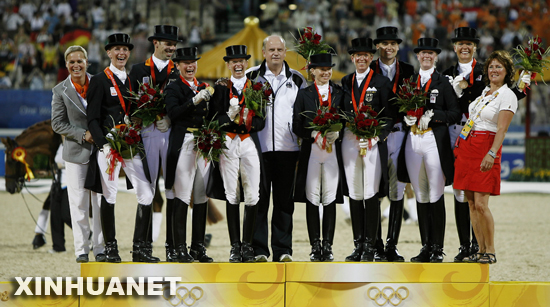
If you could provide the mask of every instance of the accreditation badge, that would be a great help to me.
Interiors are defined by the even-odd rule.
[[[474,124],[474,122],[472,119],[468,119],[468,120],[464,126],[459,136],[463,139],[466,140]]]
[[[111,96],[117,96],[117,92],[115,88],[114,87],[110,87],[110,92]]]
[[[436,102],[437,97],[439,93],[437,89],[435,89],[431,91],[430,96],[430,103],[431,103],[435,104]]]
[[[143,77],[142,82],[144,84],[149,84],[149,77],[147,76],[145,77]]]

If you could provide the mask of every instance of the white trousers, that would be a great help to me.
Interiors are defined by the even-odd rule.
[[[328,205],[335,201],[337,192],[339,177],[339,171],[336,150],[336,145],[333,144],[333,149],[330,154],[315,143],[311,145],[311,153],[309,158],[305,191],[307,199],[314,205],[318,206],[322,204],[324,205]]]
[[[389,191],[388,198],[392,201],[398,201],[403,199],[406,183],[400,182],[397,175],[398,163],[398,157],[402,146],[402,142],[405,134],[401,122],[393,126],[398,127],[400,131],[391,132],[387,138],[388,158]]]
[[[349,192],[349,197],[355,200],[365,200],[374,197],[379,190],[380,181],[382,176],[381,161],[379,156],[378,143],[368,150],[365,156],[360,156],[359,142],[354,134],[346,128],[344,131],[344,135],[342,143],[342,154],[345,174]]]
[[[195,143],[193,133],[185,133],[184,140],[180,152],[177,165],[173,189],[175,196],[187,204],[190,204],[192,192],[194,203],[199,204],[207,202],[206,189],[208,179],[210,164],[205,162],[193,149]]]
[[[143,129],[141,134],[145,150],[152,183],[153,194],[155,194],[156,183],[159,170],[159,164],[160,164],[164,175],[166,172],[166,160],[168,149],[170,129],[166,132],[161,132],[156,128],[155,124],[151,124]],[[173,199],[174,195],[173,190],[165,190],[165,195],[167,199]]]
[[[456,141],[460,134],[464,126],[455,124],[449,126],[449,130],[451,142],[451,147],[454,151],[454,146]],[[460,190],[454,189],[454,194],[456,199],[461,202],[465,202],[465,195],[463,190]],[[463,115],[463,116],[465,120],[465,116]]]
[[[228,149],[224,151],[225,155],[221,154],[219,163],[220,171],[222,177],[227,201],[232,204],[240,204],[240,193],[239,176],[240,176],[244,192],[244,198],[245,205],[255,205],[259,202],[260,179],[260,163],[258,153],[255,145],[251,137],[248,137],[242,141],[238,134],[233,140],[226,135],[226,145]]]
[[[445,183],[445,179],[440,160],[435,137],[432,130],[425,133],[416,135],[410,132],[405,145],[405,156],[407,169],[415,194],[416,200],[420,203],[426,203],[435,202],[440,199],[444,192]]]
[[[90,204],[92,208],[92,236],[93,250],[94,254],[104,253],[104,241],[102,231],[100,215],[100,202],[101,194],[99,194],[84,188],[87,173],[89,164],[84,164],[65,162],[65,167],[67,179],[67,188],[73,235],[74,239],[75,255],[87,254],[90,252],[89,243],[90,229],[89,212]]]
[[[136,155],[133,159],[124,159],[125,166],[124,169],[126,175],[132,184],[137,197],[138,203],[144,205],[151,205],[152,203],[154,194],[149,181],[148,181],[144,172],[143,165],[140,155]],[[118,187],[118,177],[122,165],[119,161],[114,171],[114,176],[115,180],[111,181],[109,179],[109,174],[106,173],[108,166],[106,157],[106,153],[100,152],[98,154],[98,164],[100,169],[102,190],[103,190],[103,195],[108,203],[115,204]]]

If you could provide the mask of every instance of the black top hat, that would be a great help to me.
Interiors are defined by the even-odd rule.
[[[155,28],[154,33],[152,36],[148,37],[148,40],[152,42],[154,39],[159,40],[165,40],[179,42],[178,37],[178,32],[179,28],[175,26],[167,25],[156,25]]]
[[[245,45],[231,45],[233,46],[226,47],[226,56],[223,57],[224,61],[228,62],[230,59],[234,59],[243,58],[247,60],[251,57],[251,55],[247,55],[247,46]]]
[[[478,44],[480,40],[477,36],[477,30],[473,28],[467,27],[459,27],[454,30],[455,34],[455,37],[451,39],[452,43],[459,41],[471,41],[475,43],[476,44]]]
[[[116,46],[126,46],[131,50],[133,49],[134,45],[130,43],[130,37],[128,34],[124,33],[115,33],[108,36],[108,42],[105,46],[106,51],[110,49],[111,47]]]
[[[352,45],[348,50],[348,52],[350,55],[357,52],[365,52],[372,53],[372,54],[376,53],[376,49],[372,46],[373,44],[372,39],[364,37],[360,37],[362,38],[356,38],[351,41]]]
[[[325,54],[314,54],[310,56],[310,62],[308,66],[308,68],[322,67],[332,67],[336,65],[332,63],[332,54],[328,53],[323,53]]]
[[[441,51],[441,48],[437,48],[438,44],[438,40],[435,38],[421,38],[419,39],[418,40],[418,47],[417,47],[412,50],[416,53],[417,53],[424,50],[430,50],[435,51],[438,55]]]
[[[403,41],[397,36],[398,30],[396,27],[387,26],[389,27],[382,27],[377,29],[376,32],[377,37],[375,38],[373,42],[375,45],[382,41],[389,40],[395,41],[399,44]]]
[[[198,52],[198,48],[196,47],[184,47],[186,48],[182,48],[176,49],[176,54],[174,58],[172,60],[175,62],[189,60],[195,61],[201,58],[197,56]]]

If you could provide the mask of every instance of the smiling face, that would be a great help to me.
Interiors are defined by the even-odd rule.
[[[332,67],[316,67],[311,69],[311,73],[314,77],[315,81],[318,85],[323,85],[328,83],[331,78],[332,74]]]
[[[488,68],[488,77],[491,84],[499,86],[499,87],[503,85],[506,75],[507,72],[505,67],[501,62],[496,59],[494,59],[489,63]]]
[[[111,62],[116,68],[120,70],[124,70],[126,64],[130,56],[130,51],[128,47],[120,45],[116,45],[116,46],[111,47],[107,52],[108,57],[110,58]]]
[[[245,72],[248,67],[248,62],[246,59],[242,58],[239,58],[235,59],[230,59],[230,60],[226,62],[226,64],[231,73],[231,74],[234,78],[239,79],[243,78],[245,76]]]
[[[417,58],[420,64],[420,68],[423,70],[427,70],[432,69],[434,65],[437,58],[437,54],[435,51],[429,50],[421,50],[421,51],[417,53]]]
[[[153,42],[155,49],[154,55],[159,59],[165,61],[171,59],[171,58],[174,53],[176,49],[177,43],[176,41],[170,41],[166,40],[166,41],[153,40]]]
[[[379,55],[381,59],[384,63],[392,64],[397,55],[397,54],[399,50],[399,45],[396,41],[392,40],[386,40],[381,42],[376,45],[376,46],[379,51]]]
[[[181,76],[188,81],[192,81],[194,78],[197,71],[197,69],[198,65],[196,60],[183,60],[177,62],[176,65],[179,71]]]
[[[373,54],[368,52],[356,52],[351,55],[351,59],[355,66],[358,73],[364,73],[368,68],[373,58]]]
[[[72,80],[80,84],[82,80],[85,81],[86,72],[87,66],[87,61],[83,52],[81,51],[74,51],[67,55],[66,60],[66,66],[68,70]]]
[[[473,58],[474,54],[476,50],[476,44],[470,41],[459,41],[454,43],[454,50],[457,55],[458,59],[460,63],[469,63]]]

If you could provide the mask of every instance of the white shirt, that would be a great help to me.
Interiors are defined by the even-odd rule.
[[[500,111],[510,111],[514,113],[517,111],[518,103],[517,98],[513,91],[505,84],[491,95],[486,96],[486,94],[490,89],[490,87],[486,87],[478,98],[469,105],[470,118],[474,121],[473,131],[486,131],[497,132],[497,124]],[[481,111],[480,116],[477,115]]]
[[[396,66],[397,60],[394,60],[393,64],[388,65],[384,64],[380,59],[379,61],[380,67],[382,72],[385,77],[388,77],[392,82],[395,75],[396,70]]]
[[[421,85],[423,86],[431,79],[431,75],[432,75],[435,69],[433,66],[432,68],[428,70],[424,70],[420,69],[419,74],[421,78]]]
[[[239,94],[241,94],[246,82],[247,78],[245,77],[238,79],[233,76],[232,75],[230,79],[233,84],[233,85],[237,90]]]
[[[166,60],[164,61],[159,59],[153,54],[152,58],[153,58],[154,65],[156,66],[160,73],[160,71],[161,71],[168,65],[169,61],[170,60]]]
[[[327,101],[328,99],[329,87],[329,83],[328,83],[324,85],[317,85],[318,91],[319,89],[319,93],[321,96],[323,101]]]
[[[364,73],[360,73],[356,71],[356,79],[358,87],[360,87],[361,83],[362,83],[366,76],[370,71],[370,66]]]
[[[468,63],[464,64],[460,63],[458,63],[458,69],[459,73],[463,78],[467,79],[472,70],[473,59]]]
[[[266,71],[264,76],[267,80],[271,86],[274,92],[276,93],[279,88],[281,82],[287,79],[284,73],[285,69],[285,65],[283,62],[283,65],[279,75],[276,76],[273,72],[272,73],[267,65],[266,66]]]
[[[127,78],[127,74],[124,67],[124,70],[121,70],[117,69],[111,62],[110,67],[109,67],[113,74],[117,76],[122,83],[126,83],[125,82]]]

